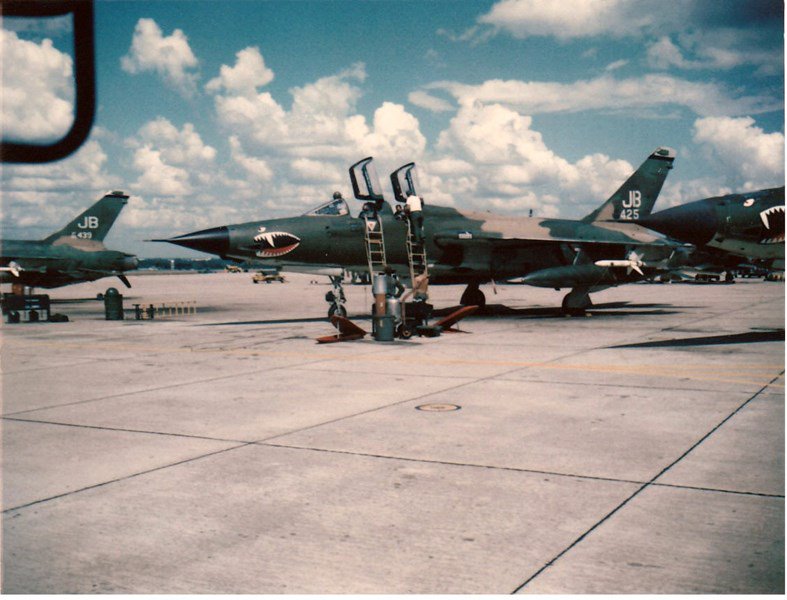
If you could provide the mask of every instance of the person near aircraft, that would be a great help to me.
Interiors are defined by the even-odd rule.
[[[415,302],[425,302],[428,298],[428,275],[425,273],[421,273],[414,278],[413,285],[413,291],[414,293],[413,298]]]
[[[374,202],[367,202],[363,204],[359,217],[359,218],[364,219],[377,219],[377,213]]]
[[[385,267],[384,271],[386,279],[386,296],[390,298],[400,298],[405,291],[405,287],[401,282],[395,270],[389,265]]]
[[[409,217],[412,233],[415,240],[419,244],[423,242],[423,200],[418,196],[414,194],[408,196],[406,202],[406,210]]]

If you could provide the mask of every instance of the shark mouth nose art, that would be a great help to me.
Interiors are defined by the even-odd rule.
[[[760,217],[765,228],[761,235],[760,244],[770,244],[783,243],[785,239],[785,206],[774,206],[760,213]]]
[[[276,231],[260,233],[254,237],[256,252],[257,256],[264,258],[273,258],[281,256],[290,252],[299,246],[301,241],[298,237],[286,232]]]

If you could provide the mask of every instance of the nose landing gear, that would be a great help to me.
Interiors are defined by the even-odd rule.
[[[333,287],[333,291],[328,291],[325,296],[325,300],[329,303],[328,316],[329,320],[333,315],[344,317],[346,317],[347,313],[344,303],[346,302],[346,297],[344,293],[342,283],[344,277],[340,275],[338,276],[330,276],[329,278]]]

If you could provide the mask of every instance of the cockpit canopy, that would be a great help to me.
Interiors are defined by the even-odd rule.
[[[341,216],[348,215],[350,211],[346,202],[343,198],[337,198],[321,205],[303,214],[303,216]]]

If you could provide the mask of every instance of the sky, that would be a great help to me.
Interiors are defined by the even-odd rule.
[[[659,146],[673,147],[678,154],[655,210],[710,196],[784,185],[784,4],[776,0],[574,0],[428,1],[96,0],[95,9],[97,112],[90,138],[72,157],[42,165],[3,164],[0,179],[2,237],[40,240],[111,190],[124,190],[131,198],[106,241],[108,247],[149,257],[206,256],[179,247],[142,241],[220,225],[300,214],[325,201],[337,190],[352,199],[348,166],[371,155],[387,198],[392,199],[388,174],[414,160],[426,203],[513,215],[580,218],[595,209]],[[36,20],[2,19],[2,139],[46,142],[61,138],[73,122],[73,35],[70,17]]]

